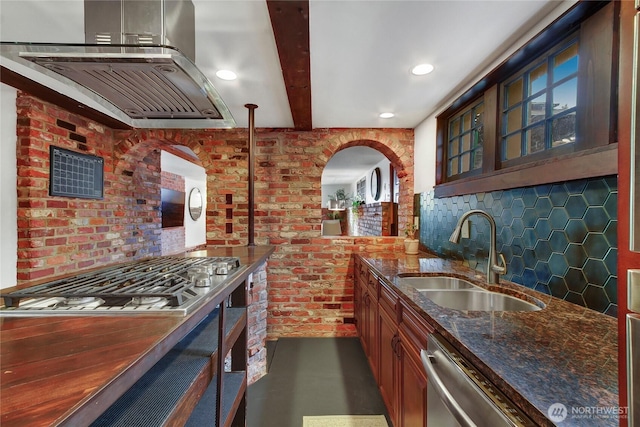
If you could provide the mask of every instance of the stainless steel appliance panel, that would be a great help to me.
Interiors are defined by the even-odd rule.
[[[640,426],[640,270],[636,269],[630,269],[627,273],[627,301],[629,309],[631,313],[627,314],[627,370],[629,418],[628,423],[629,427],[636,427]]]
[[[427,373],[427,425],[440,427],[509,426],[525,426],[534,425],[532,421],[523,413],[502,393],[498,390],[448,343],[442,337],[432,334],[428,340],[427,350],[422,350],[421,355],[422,361]]]
[[[629,421],[628,423],[629,427],[640,426],[640,314],[627,314],[627,339],[628,357],[627,364],[629,384],[628,385]]]
[[[627,275],[627,290],[628,306],[629,310],[633,312],[640,313],[640,270],[636,269],[629,269]]]
[[[629,206],[630,211],[629,234],[630,243],[629,250],[633,252],[640,252],[640,213],[638,209],[640,202],[640,152],[640,137],[638,136],[640,127],[640,0],[635,0],[634,33],[631,120],[631,131],[630,135],[631,159]],[[627,269],[627,306],[630,312],[626,317],[627,337],[626,335],[628,418],[628,427],[640,427],[640,273],[640,269]],[[621,268],[637,267],[637,257],[635,262],[624,261]]]
[[[636,1],[636,10],[638,11],[635,16],[634,27],[634,45],[632,98],[631,125],[631,151],[630,214],[630,247],[631,251],[640,252],[640,212],[637,212],[637,207],[640,203],[640,173],[638,169],[640,166],[640,143],[638,135],[640,128],[640,20],[640,2]]]

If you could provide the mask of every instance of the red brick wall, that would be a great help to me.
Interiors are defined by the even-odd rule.
[[[185,252],[185,227],[173,227],[171,228],[163,228],[161,232],[161,255],[172,255]]]
[[[125,175],[119,177],[114,174],[113,133],[110,129],[20,93],[17,100],[17,131],[18,263],[17,267],[18,283],[52,276],[125,259],[159,254],[159,153],[149,152],[127,168]],[[104,200],[94,200],[49,196],[49,149],[51,145],[104,157]]]
[[[185,181],[184,177],[176,174],[165,171],[161,171],[161,188],[184,192],[185,190]]]
[[[247,206],[248,145],[246,129],[218,130],[153,130],[113,131],[22,94],[18,98],[19,280],[49,276],[86,267],[159,254],[161,233],[158,211],[160,178],[158,150],[171,145],[185,145],[195,152],[207,172],[207,243],[211,245],[245,245],[248,239]],[[268,338],[283,336],[346,336],[354,334],[354,325],[344,323],[344,319],[353,317],[352,252],[360,250],[402,251],[401,237],[354,238],[321,238],[321,175],[324,167],[333,154],[344,148],[361,145],[377,149],[391,161],[400,179],[399,215],[400,235],[413,210],[413,129],[318,129],[308,132],[285,130],[257,129],[256,134],[255,243],[276,245],[276,251],[269,261],[267,272],[269,300],[267,326]],[[85,151],[105,157],[105,200],[85,201],[47,196],[48,146],[51,142],[72,149],[83,149],[67,130],[55,124],[58,117],[76,125],[76,133],[86,136]]]
[[[394,210],[394,204],[391,202],[378,202],[360,206],[358,210],[357,223],[358,235],[363,236],[390,236],[394,220],[393,216]]]
[[[361,251],[380,252],[388,254],[403,251],[403,239],[396,237],[340,237],[338,238],[314,238],[303,244],[291,244],[280,246],[269,263],[269,310],[268,325],[269,339],[284,336],[355,336],[355,326],[345,322],[345,318],[353,318],[353,266],[352,253]]]
[[[404,129],[320,129],[309,132],[286,130],[256,129],[255,244],[272,244],[277,248],[268,265],[268,292],[269,300],[267,326],[268,337],[291,336],[352,336],[355,331],[354,325],[343,322],[345,318],[353,318],[353,297],[351,252],[362,249],[387,251],[402,250],[402,237],[329,239],[320,237],[322,216],[321,197],[321,174],[327,162],[335,152],[351,146],[362,145],[375,148],[387,156],[398,172],[400,181],[399,224],[406,224],[413,210],[413,131]],[[127,147],[136,147],[148,141],[166,140],[188,146],[199,156],[208,175],[207,242],[211,245],[245,245],[248,238],[247,214],[248,137],[246,129],[227,130],[165,131],[138,131],[133,134],[124,134],[115,151],[124,153]],[[227,220],[229,210],[234,219]]]
[[[247,341],[248,350],[249,366],[247,374],[247,381],[249,385],[252,384],[267,373],[267,356],[266,352],[268,299],[267,290],[267,265],[266,263],[253,273],[248,296],[248,343]]]

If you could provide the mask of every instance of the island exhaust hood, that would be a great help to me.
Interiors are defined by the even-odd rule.
[[[85,44],[16,43],[2,42],[0,53],[0,65],[81,102],[134,128],[234,128],[236,123],[227,107],[209,80],[195,65],[195,22],[194,7],[191,0],[85,0]]]

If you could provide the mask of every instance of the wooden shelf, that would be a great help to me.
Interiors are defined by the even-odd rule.
[[[233,420],[241,402],[245,401],[246,385],[246,371],[221,372],[222,382],[217,381],[220,352],[223,357],[237,344],[242,352],[246,353],[246,340],[239,340],[246,328],[247,320],[246,307],[224,307],[224,331],[223,352],[219,351],[220,343],[220,306],[208,315],[146,373],[91,425],[96,426],[147,426],[184,425],[189,418],[201,420],[206,417],[211,425],[215,425],[216,415],[216,400],[217,388],[222,384],[222,420],[229,420]],[[198,403],[204,395],[206,399],[201,404]],[[228,425],[227,421],[223,421],[220,425]],[[239,286],[239,291],[244,291],[243,286]],[[244,411],[240,411],[239,415],[244,416]]]
[[[224,390],[221,401],[222,414],[221,421],[221,426],[230,426],[234,424],[234,419],[231,415],[235,414],[241,402],[241,398],[246,390],[246,372],[225,372]],[[216,419],[216,405],[217,391],[216,382],[217,378],[214,379],[196,406],[186,424],[187,427],[201,427]]]

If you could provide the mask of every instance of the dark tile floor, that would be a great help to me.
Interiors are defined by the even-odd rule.
[[[247,419],[247,427],[301,427],[304,415],[364,415],[387,414],[385,407],[358,338],[282,338],[267,345],[268,359],[268,374],[248,388],[247,397],[248,412]]]

